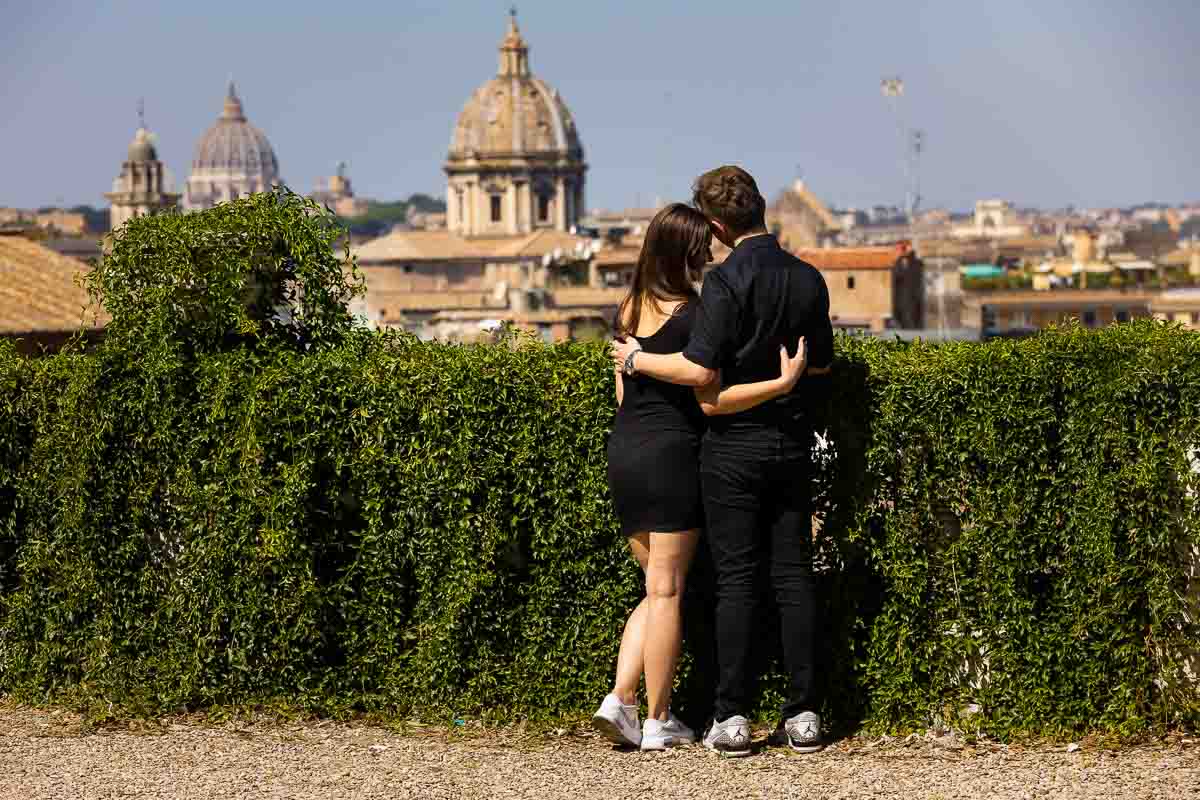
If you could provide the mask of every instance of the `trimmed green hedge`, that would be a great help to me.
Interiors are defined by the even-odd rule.
[[[107,704],[145,711],[280,699],[331,714],[355,708],[535,717],[588,709],[608,688],[622,619],[638,597],[639,580],[613,520],[605,485],[605,440],[613,412],[611,376],[597,345],[447,346],[361,333],[320,352],[234,350],[164,370],[111,350],[26,361],[0,346],[0,569],[0,687],[25,698]],[[1196,719],[1197,695],[1181,678],[1181,654],[1197,637],[1185,614],[1187,548],[1197,545],[1200,516],[1188,453],[1200,445],[1200,341],[1176,329],[1145,323],[1092,332],[1073,330],[1016,342],[930,346],[841,339],[820,476],[828,631],[832,717],[902,728],[978,704],[977,722],[993,732],[1122,729]]]
[[[640,594],[640,576],[618,533],[607,494],[604,449],[614,410],[611,370],[601,346],[508,341],[495,345],[452,346],[344,329],[332,336],[256,335],[203,348],[121,326],[94,351],[25,360],[0,341],[0,689],[23,699],[148,714],[220,704],[279,702],[328,714],[369,711],[541,718],[590,710],[609,688],[622,621]],[[813,408],[828,429],[829,446],[817,453],[828,719],[895,730],[942,721],[999,734],[1136,729],[1200,721],[1200,697],[1183,670],[1198,633],[1186,578],[1200,538],[1200,481],[1191,462],[1200,445],[1200,338],[1175,327],[1140,321],[1095,332],[1073,328],[1020,341],[932,346],[841,338],[835,376]],[[684,666],[679,697],[702,715],[707,674],[703,657]],[[765,713],[782,685],[774,674],[760,688]]]

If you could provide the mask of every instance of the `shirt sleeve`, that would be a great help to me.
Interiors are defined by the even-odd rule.
[[[733,337],[738,329],[738,308],[731,288],[718,270],[713,270],[706,277],[702,288],[697,318],[688,344],[682,353],[686,359],[708,369],[719,369],[722,364],[727,361],[732,349]]]
[[[808,363],[816,368],[823,368],[832,364],[834,354],[833,349],[833,331],[830,316],[830,303],[827,285],[820,272],[816,271],[817,288],[813,311],[811,331],[807,342],[808,350]]]

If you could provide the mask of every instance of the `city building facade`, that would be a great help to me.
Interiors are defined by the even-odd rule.
[[[980,331],[984,337],[996,335],[1007,336],[1024,335],[1051,325],[1062,325],[1076,319],[1086,327],[1098,327],[1152,316],[1151,308],[1157,293],[1136,290],[1100,289],[1072,289],[1055,291],[1024,290],[964,293],[964,325]]]
[[[309,197],[329,209],[335,214],[344,218],[358,217],[366,213],[369,205],[366,200],[355,195],[347,172],[346,162],[339,162],[335,175],[319,179],[313,193]]]
[[[925,285],[922,262],[908,241],[889,246],[803,249],[794,249],[793,253],[822,272],[829,290],[831,318],[835,327],[850,330],[877,332],[898,328],[915,329],[924,327]]]

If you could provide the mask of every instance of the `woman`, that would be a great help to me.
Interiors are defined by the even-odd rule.
[[[695,741],[695,733],[670,713],[670,697],[681,641],[681,604],[685,580],[703,522],[699,477],[699,450],[705,414],[733,413],[788,393],[804,370],[806,356],[803,339],[794,358],[781,349],[781,378],[719,390],[716,385],[695,391],[640,375],[616,374],[617,412],[608,448],[610,490],[621,529],[645,575],[646,595],[628,618],[622,638],[614,686],[592,719],[595,728],[614,743],[654,750]],[[711,256],[711,233],[707,219],[698,211],[676,202],[658,212],[648,227],[630,290],[618,309],[616,324],[618,337],[637,337],[646,353],[676,353],[686,346],[699,304],[694,286]],[[638,720],[637,688],[644,672],[649,713],[643,727]]]

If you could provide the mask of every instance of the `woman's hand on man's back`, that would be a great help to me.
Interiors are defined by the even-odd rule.
[[[780,379],[783,385],[784,392],[790,392],[804,372],[807,366],[807,346],[805,338],[801,337],[798,342],[795,355],[789,355],[785,346],[780,346]]]

